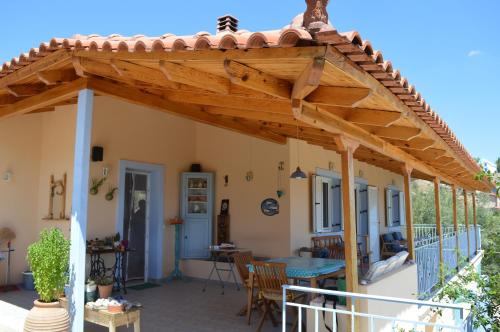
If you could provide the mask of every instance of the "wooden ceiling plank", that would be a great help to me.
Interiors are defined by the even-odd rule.
[[[282,144],[286,144],[286,137],[262,130],[257,127],[242,123],[233,119],[228,119],[205,112],[200,106],[184,104],[173,102],[162,97],[141,91],[133,87],[115,82],[111,82],[95,78],[89,79],[89,87],[102,94],[107,95],[133,103],[152,108],[165,112],[178,115],[189,119],[242,133],[251,135],[272,142]]]
[[[47,85],[54,85],[58,84],[72,81],[78,78],[77,74],[73,68],[68,69],[40,71],[36,73],[38,80]]]
[[[294,99],[301,100],[305,98],[315,90],[319,87],[323,73],[324,69],[325,61],[324,57],[316,57],[310,62],[299,76],[295,82],[293,86],[291,98]]]
[[[167,79],[171,81],[188,85],[203,89],[212,91],[223,94],[229,94],[230,86],[229,79],[206,72],[204,72],[179,64],[161,60],[159,63],[159,67],[161,71],[166,77]]]
[[[233,60],[226,59],[224,62],[224,68],[231,82],[232,83],[253,90],[266,93],[272,96],[286,99],[290,99],[291,95],[291,85],[288,81],[280,79],[268,74],[240,63]]]
[[[373,134],[386,139],[391,139],[404,140],[408,141],[418,136],[423,132],[418,128],[392,125],[387,127],[380,127],[361,125],[360,126]]]
[[[31,111],[29,113],[25,113],[26,116],[28,114],[43,113],[51,112],[55,111],[55,107],[44,107],[46,108],[42,108]]]
[[[345,106],[350,107],[354,107],[361,102],[370,96],[370,89],[366,88],[351,87],[329,86],[320,86],[308,95],[306,99],[309,102],[320,105]]]
[[[218,107],[210,106],[206,106],[202,108],[210,114],[214,114],[233,117],[242,118],[250,120],[267,121],[287,124],[296,126],[302,124],[294,118],[292,114],[287,115],[285,114],[280,114],[272,113],[261,111],[253,111],[229,108]]]
[[[19,114],[23,114],[37,109],[46,107],[73,97],[77,95],[79,90],[87,87],[87,80],[84,78],[80,78],[75,81],[63,84],[47,90],[31,97],[28,97],[6,107],[0,111],[0,119],[10,117]]]
[[[430,139],[419,137],[417,137],[406,141],[406,140],[387,139],[388,142],[398,147],[402,148],[420,150],[425,150],[428,148],[432,147],[435,143],[432,139]]]

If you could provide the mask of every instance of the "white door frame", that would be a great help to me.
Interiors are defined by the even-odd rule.
[[[125,192],[125,175],[127,171],[131,171],[148,175],[148,195],[146,233],[146,242],[147,247],[145,251],[145,280],[152,279],[158,280],[163,278],[163,269],[164,215],[164,165],[145,163],[124,160],[120,160],[119,165],[119,186],[116,226],[116,231],[123,236],[123,227]]]

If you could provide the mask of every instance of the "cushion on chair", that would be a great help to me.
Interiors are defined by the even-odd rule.
[[[404,240],[404,239],[401,232],[397,231],[399,232],[393,232],[392,235],[394,239],[395,240],[400,241]]]
[[[386,233],[388,234],[383,234],[382,237],[384,242],[389,243],[393,242],[394,240],[394,238],[392,234],[390,233]]]

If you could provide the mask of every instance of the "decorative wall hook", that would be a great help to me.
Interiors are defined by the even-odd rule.
[[[114,199],[114,195],[115,193],[118,189],[118,187],[114,187],[110,186],[105,196],[105,199],[108,201],[112,201]]]
[[[247,182],[248,181],[249,182],[253,180],[254,175],[252,171],[248,171],[246,174],[245,178]]]
[[[91,186],[89,192],[92,195],[97,195],[99,191],[99,188],[103,185],[106,180],[105,176],[101,178],[92,178],[91,182]]]

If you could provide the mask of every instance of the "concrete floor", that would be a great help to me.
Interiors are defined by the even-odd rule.
[[[195,280],[187,281],[175,281],[158,287],[137,291],[130,288],[125,298],[132,301],[138,301],[142,303],[144,308],[141,314],[141,331],[152,332],[160,331],[179,332],[194,332],[217,331],[230,332],[235,331],[255,331],[260,317],[259,313],[254,312],[250,326],[246,324],[245,317],[238,316],[237,312],[246,304],[246,294],[244,290],[237,291],[235,286],[231,284],[226,289],[222,296],[220,286],[212,282],[207,288],[206,292],[202,292],[203,283]],[[36,296],[36,292],[19,291],[0,294],[0,300],[11,303],[24,308],[30,309]],[[107,328],[87,323],[84,331],[95,332],[107,331]],[[265,321],[263,331],[281,331],[281,325],[274,328],[270,321]],[[120,327],[117,332],[133,331],[132,327]]]

